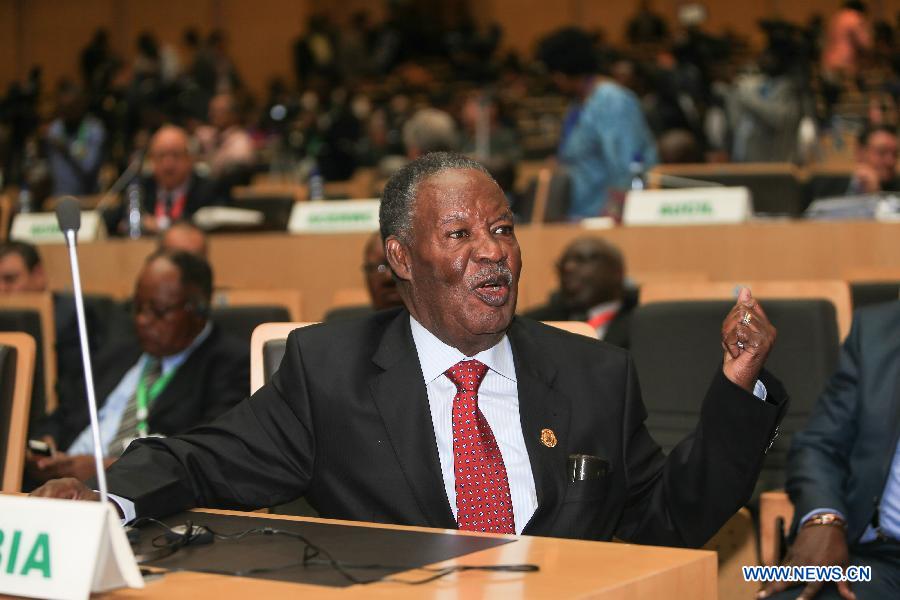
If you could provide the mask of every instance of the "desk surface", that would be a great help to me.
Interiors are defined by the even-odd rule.
[[[451,599],[480,597],[599,598],[607,599],[660,598],[715,599],[716,593],[717,558],[714,552],[524,536],[515,537],[515,542],[438,564],[445,566],[454,564],[465,565],[532,563],[540,565],[540,572],[522,574],[471,572],[457,573],[421,586],[414,586],[397,583],[378,583],[341,588],[300,585],[263,580],[184,572],[166,574],[160,579],[146,583],[145,590],[120,590],[99,596],[104,599],[147,598],[181,599],[208,598],[227,600],[234,598],[298,598],[302,593],[315,594],[315,598],[419,598],[426,597]],[[255,515],[270,518],[277,518],[466,535],[492,535],[441,530],[272,515]],[[421,576],[423,572],[409,572],[411,579]],[[228,511],[209,511],[225,514],[248,514]]]

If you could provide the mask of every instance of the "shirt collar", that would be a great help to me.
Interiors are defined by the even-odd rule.
[[[190,184],[190,176],[184,183],[170,190],[166,190],[161,187],[157,188],[157,200],[163,201],[167,194],[171,194],[173,201],[175,201],[183,195],[186,195]]]
[[[507,334],[493,347],[469,357],[457,349],[444,343],[422,325],[410,314],[410,324],[413,338],[426,386],[442,375],[451,367],[462,360],[475,359],[486,365],[490,370],[507,379],[516,382],[516,377],[511,346]]]
[[[208,320],[204,327],[201,331],[188,347],[176,354],[161,358],[161,373],[164,375],[180,366],[190,355],[194,350],[208,338],[212,331],[212,322]],[[145,362],[150,358],[146,353],[143,356]]]
[[[588,320],[598,315],[609,312],[614,312],[619,310],[623,304],[621,300],[614,300],[596,305],[587,311]]]

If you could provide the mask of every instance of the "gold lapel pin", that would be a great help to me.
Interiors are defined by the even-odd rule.
[[[557,444],[557,438],[555,434],[552,430],[548,428],[542,429],[540,439],[542,444],[549,448],[554,448]]]

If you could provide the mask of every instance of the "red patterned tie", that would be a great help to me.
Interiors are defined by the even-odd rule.
[[[507,474],[499,448],[490,426],[478,406],[478,389],[487,371],[487,366],[476,360],[460,361],[444,373],[457,386],[457,393],[454,398],[452,420],[455,481],[458,526],[462,530],[502,533],[514,533],[514,518]]]

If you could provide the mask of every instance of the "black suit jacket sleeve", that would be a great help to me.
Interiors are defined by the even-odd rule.
[[[762,450],[769,446],[788,404],[787,396],[779,381],[764,372],[760,377],[767,389],[767,400],[763,401],[728,380],[721,368],[717,369],[702,405],[700,420],[693,434],[678,444],[666,458],[644,425],[646,417],[633,364],[629,358],[627,396],[623,438],[627,477],[627,500],[616,534],[621,539],[644,544],[695,547],[701,546],[749,499],[764,457]]]
[[[310,478],[315,450],[302,358],[298,344],[288,341],[285,358],[271,383],[209,425],[199,427],[177,438],[161,439],[150,438],[136,442],[108,471],[109,490],[134,502],[138,516],[161,516],[196,506],[240,508],[255,508],[283,503],[304,494]]]

